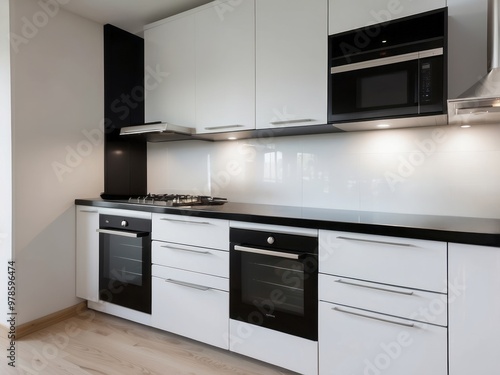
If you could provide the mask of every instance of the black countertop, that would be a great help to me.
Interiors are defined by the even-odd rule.
[[[162,213],[203,217],[268,224],[313,228],[400,237],[452,242],[476,245],[500,247],[500,219],[406,214],[371,212],[284,206],[279,206],[229,202],[223,205],[217,206],[167,207],[149,205],[131,204],[126,201],[112,200],[97,199],[76,199],[74,204],[79,205]]]

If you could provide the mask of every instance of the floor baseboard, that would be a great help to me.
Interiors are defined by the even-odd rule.
[[[78,304],[43,317],[27,323],[20,325],[16,327],[16,340],[50,326],[63,321],[74,316],[75,316],[85,310],[87,305],[86,301],[85,301]],[[8,332],[5,328],[5,336]],[[4,334],[3,329],[0,334]]]

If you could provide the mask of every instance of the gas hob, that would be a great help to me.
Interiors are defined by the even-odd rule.
[[[128,203],[151,205],[172,207],[187,206],[218,205],[221,205],[227,202],[227,198],[213,197],[209,196],[191,195],[167,194],[149,194],[142,197],[131,197],[128,199]]]

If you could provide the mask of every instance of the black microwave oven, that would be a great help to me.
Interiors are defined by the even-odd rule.
[[[447,86],[447,8],[438,10],[383,23],[335,35],[329,36],[329,58],[330,64],[328,118],[328,122],[332,124],[348,122],[446,114]]]

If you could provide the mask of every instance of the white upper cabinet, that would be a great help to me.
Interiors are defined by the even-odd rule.
[[[256,0],[256,129],[323,124],[327,122],[327,10],[328,5],[327,0]]]
[[[329,0],[329,35],[334,34],[375,24],[382,23],[392,20],[431,10],[445,7],[447,4],[446,0],[354,0]]]
[[[196,46],[196,127],[198,133],[235,131],[255,128],[255,0],[233,0],[225,2],[214,2],[212,7],[204,8],[195,14]]]
[[[146,94],[145,109],[146,121],[165,121],[177,125],[185,126],[194,128],[196,126],[195,117],[195,28],[194,17],[183,14],[149,26],[145,31],[145,82]]]

